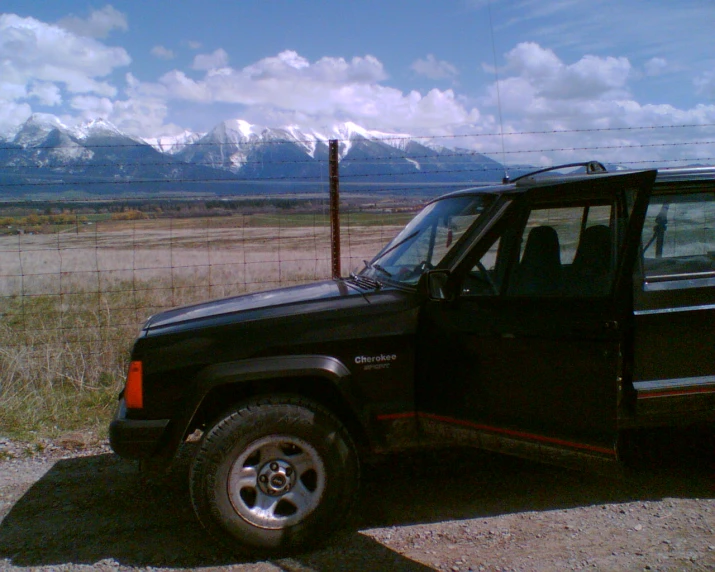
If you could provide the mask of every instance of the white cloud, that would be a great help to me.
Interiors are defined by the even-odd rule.
[[[134,136],[141,137],[163,134],[173,134],[180,133],[185,129],[171,123],[165,123],[168,113],[167,94],[167,88],[163,85],[155,83],[142,83],[130,73],[126,73],[125,99],[116,99],[111,102],[111,109],[102,101],[93,102],[86,100],[76,104],[84,106],[84,119],[104,118],[108,120],[120,129]]]
[[[190,78],[183,72],[174,70],[161,77],[159,81],[159,86],[142,84],[141,89],[151,89],[158,93],[158,89],[163,88],[166,97],[206,103],[209,103],[214,100],[210,90],[205,84],[196,81]]]
[[[65,124],[103,117],[130,134],[146,137],[183,131],[174,114],[200,109],[200,116],[222,113],[236,113],[255,123],[267,125],[295,124],[317,128],[340,121],[353,121],[368,128],[429,135],[480,134],[484,136],[457,140],[461,143],[499,159],[501,146],[497,137],[487,136],[500,131],[495,84],[468,98],[452,89],[422,92],[393,88],[383,62],[371,55],[350,58],[324,57],[311,60],[290,49],[241,67],[230,67],[228,54],[222,49],[195,57],[191,69],[177,68],[152,82],[142,82],[130,71],[121,92],[106,77],[132,62],[127,52],[92,38],[127,25],[109,5],[84,21],[84,30],[74,21],[62,27],[10,14],[0,14],[0,132],[6,131],[31,115],[31,105],[55,106]],[[680,64],[655,56],[635,69],[626,57],[583,55],[566,62],[556,51],[528,41],[505,53],[506,65],[499,70],[507,161],[540,164],[584,159],[646,161],[661,158],[697,159],[712,155],[711,146],[667,146],[668,142],[697,140],[704,131],[647,130],[642,127],[715,123],[715,105],[701,104],[685,110],[671,105],[648,105],[634,98],[631,82],[674,69]],[[413,72],[434,80],[454,79],[459,73],[455,67],[431,54],[412,63]],[[709,71],[689,79],[698,95],[715,99],[715,72]],[[155,57],[175,56],[168,48],[158,45],[151,50]],[[621,131],[588,131],[615,128]],[[216,122],[227,117],[213,115]]]
[[[115,104],[110,99],[101,97],[81,95],[73,97],[70,103],[71,107],[79,112],[83,120],[103,118],[110,118]]]
[[[27,97],[27,91],[28,77],[17,69],[9,59],[4,60],[0,60],[0,100],[18,100]]]
[[[702,95],[710,99],[715,99],[715,71],[708,71],[695,78],[694,83],[697,94]]]
[[[25,103],[20,103],[10,100],[3,100],[0,93],[0,134],[6,134],[10,133],[31,116],[32,110],[29,104]]]
[[[645,65],[645,72],[647,76],[657,76],[661,74],[668,66],[667,61],[663,58],[658,57],[654,57],[648,61]]]
[[[57,22],[58,26],[78,36],[85,36],[97,38],[106,38],[112,30],[117,29],[126,31],[128,27],[126,16],[108,4],[100,10],[92,10],[88,18],[81,18],[74,16],[70,16],[63,18]]]
[[[559,59],[554,52],[533,43],[521,43],[506,54],[507,64],[503,78],[499,84],[499,94],[494,83],[489,89],[485,103],[494,106],[498,105],[497,96],[501,98],[501,105],[504,111],[513,115],[531,119],[564,117],[570,110],[582,110],[579,115],[587,115],[589,109],[594,110],[601,107],[600,102],[611,102],[626,99],[630,96],[627,82],[632,67],[626,58],[600,57],[587,55],[572,64],[566,64]]]
[[[188,47],[193,50],[197,50],[201,48],[202,47],[202,43],[198,41],[190,40],[187,43]]]
[[[195,57],[193,63],[192,68],[196,70],[209,70],[226,66],[228,63],[228,54],[222,49],[218,49],[210,54],[200,54]]]
[[[106,76],[117,67],[128,65],[132,61],[124,49],[106,46],[90,38],[79,37],[59,27],[46,24],[32,18],[22,18],[12,14],[2,14],[0,18],[0,59],[3,63],[3,70],[9,74],[0,76],[0,85],[7,83],[16,83],[27,84],[32,81],[52,82],[64,84],[69,91],[77,93],[92,92],[108,96],[115,95],[115,88],[108,83],[95,80],[94,78]]]
[[[6,124],[15,112],[17,124],[25,120],[27,107],[33,100],[43,105],[56,106],[62,104],[64,90],[70,94],[92,94],[105,97],[114,97],[117,93],[116,88],[103,79],[115,69],[129,64],[131,60],[124,48],[110,47],[90,37],[81,37],[56,25],[44,23],[33,18],[23,18],[13,14],[0,14],[0,99],[4,100],[3,115]],[[16,103],[9,106],[8,101]]]
[[[530,42],[522,43],[506,54],[507,71],[514,71],[530,85],[538,95],[556,99],[585,99],[620,96],[626,95],[626,84],[631,72],[631,65],[627,58],[601,57],[586,55],[575,64],[564,64],[552,51]]]
[[[277,56],[265,58],[241,70],[233,70],[236,74],[255,82],[268,81],[274,80],[280,82],[291,81],[325,83],[333,85],[357,83],[375,83],[385,80],[387,76],[381,62],[373,56],[355,57],[348,61],[343,58],[324,57],[311,64],[308,60],[291,50],[280,52]]]
[[[527,34],[530,39],[559,50],[563,49],[575,53],[605,53],[609,52],[638,54],[639,58],[648,59],[657,57],[664,58],[676,69],[684,62],[696,69],[712,59],[712,51],[699,46],[711,45],[713,8],[712,0],[680,0],[676,5],[666,0],[642,1],[602,0],[595,4],[592,0],[518,0],[510,2],[501,2],[497,9],[495,22],[505,22],[496,28],[501,28],[501,35]]]
[[[715,123],[715,105],[698,105],[690,109],[680,109],[674,106],[645,104],[635,100],[629,88],[629,82],[638,79],[627,58],[585,56],[571,64],[565,63],[552,51],[533,43],[522,43],[506,54],[507,64],[499,84],[499,92],[504,118],[506,161],[539,164],[559,163],[590,159],[648,167],[657,161],[681,160],[685,162],[713,160],[711,146],[682,144],[705,139],[710,140],[715,132],[709,125]],[[498,105],[496,84],[491,84],[482,102],[486,109],[496,110]],[[477,145],[499,159],[500,141],[486,139]],[[715,86],[715,76],[704,74],[696,84],[697,89],[704,91]],[[671,126],[702,125],[702,128],[677,129]],[[652,68],[663,69],[662,62],[651,62]],[[487,124],[483,114],[481,124]],[[497,131],[503,128],[495,123]]]
[[[152,48],[150,53],[155,57],[166,60],[174,59],[175,55],[173,51],[164,47],[165,46],[157,45]]]
[[[438,61],[433,54],[428,54],[425,59],[418,59],[411,65],[411,69],[418,74],[434,80],[443,79],[450,79],[456,77],[459,72],[455,66],[446,61],[440,60]]]
[[[321,79],[332,82],[367,83],[376,83],[387,79],[388,77],[381,62],[373,56],[368,55],[364,57],[353,57],[349,64],[343,58],[332,58],[326,57],[322,58],[312,66],[316,79]]]
[[[130,98],[129,100],[115,101],[110,121],[125,132],[140,137],[144,137],[154,134],[175,134],[180,133],[185,129],[171,123],[165,124],[168,111],[165,101],[151,98]]]
[[[42,105],[51,106],[56,106],[62,104],[62,96],[59,87],[53,83],[47,83],[39,82],[32,85],[28,96],[38,99]]]
[[[294,51],[284,51],[273,57],[263,59],[242,69],[225,67],[209,70],[202,79],[196,81],[177,69],[160,77],[159,84],[165,88],[167,97],[209,104],[216,102],[236,104],[254,108],[253,114],[264,113],[270,115],[289,113],[314,125],[321,125],[343,119],[397,129],[409,127],[423,131],[436,129],[442,132],[451,125],[475,119],[480,113],[465,109],[451,90],[443,91],[435,89],[424,95],[415,91],[408,93],[379,83],[387,77],[382,63],[372,55],[348,59],[327,57],[311,62]],[[157,90],[157,86],[141,85],[141,90]]]
[[[66,124],[74,124],[90,120],[102,118],[107,120],[126,133],[139,137],[143,137],[155,134],[166,134],[179,133],[184,130],[176,125],[165,123],[168,113],[168,109],[165,98],[165,88],[155,91],[145,89],[131,74],[127,74],[126,99],[111,99],[87,95],[77,96],[71,99],[71,106],[75,111],[75,115],[72,119],[64,118]]]

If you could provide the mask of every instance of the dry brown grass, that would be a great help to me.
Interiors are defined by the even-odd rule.
[[[121,384],[131,344],[145,318],[161,309],[237,294],[324,279],[330,276],[329,228],[323,223],[301,226],[305,221],[287,219],[272,227],[265,216],[253,227],[242,216],[219,219],[194,219],[178,221],[113,221],[99,225],[89,225],[55,234],[0,236],[0,434],[51,436],[79,428],[104,434]],[[388,220],[391,225],[361,224],[342,229],[343,274],[360,266],[397,232],[400,221]]]

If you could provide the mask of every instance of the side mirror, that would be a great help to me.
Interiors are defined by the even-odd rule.
[[[438,301],[450,301],[454,299],[454,294],[452,290],[450,282],[451,273],[447,270],[437,269],[439,270],[432,270],[427,273],[427,288],[430,299]]]

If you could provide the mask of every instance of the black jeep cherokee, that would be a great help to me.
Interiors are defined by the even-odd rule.
[[[432,201],[357,274],[347,278],[229,298],[163,312],[148,319],[134,346],[127,381],[110,434],[113,448],[119,455],[157,467],[171,462],[180,444],[198,428],[204,434],[191,468],[191,500],[200,521],[215,536],[231,546],[278,552],[321,540],[345,519],[360,482],[360,460],[371,454],[414,447],[468,445],[554,463],[602,468],[619,460],[619,435],[632,428],[713,420],[715,416],[715,168],[530,177],[495,187],[465,189]]]

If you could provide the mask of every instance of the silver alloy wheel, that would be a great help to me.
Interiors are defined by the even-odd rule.
[[[228,496],[233,507],[240,516],[250,524],[264,529],[279,529],[296,524],[306,518],[319,504],[325,488],[326,473],[323,461],[315,448],[305,441],[294,436],[282,435],[271,435],[252,442],[235,460],[228,476]]]

